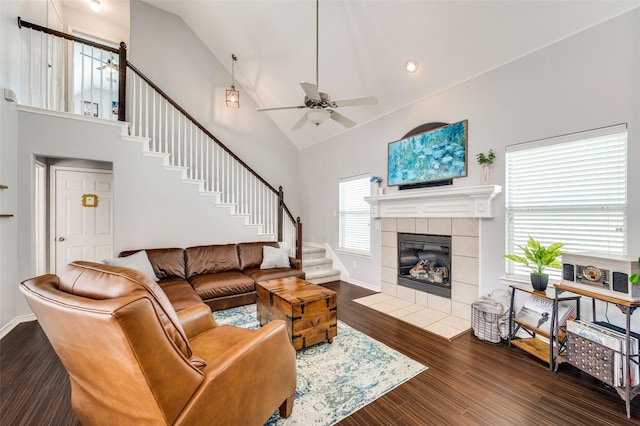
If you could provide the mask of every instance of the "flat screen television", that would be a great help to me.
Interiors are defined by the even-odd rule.
[[[442,184],[454,178],[467,176],[467,135],[468,119],[404,138],[388,144],[388,186],[398,186],[402,189]]]

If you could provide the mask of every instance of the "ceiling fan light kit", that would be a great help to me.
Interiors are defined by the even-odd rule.
[[[231,88],[226,90],[226,103],[227,107],[239,108],[239,91],[235,89],[234,80],[234,65],[237,60],[236,54],[232,54],[232,81]]]
[[[331,115],[329,111],[322,109],[312,109],[306,113],[306,118],[312,123],[318,126],[327,120]]]
[[[318,78],[319,60],[318,62],[319,40],[319,0],[316,0],[316,83],[302,82],[300,84],[306,96],[305,96],[303,105],[258,108],[257,111],[267,111],[289,109],[293,109],[310,108],[291,129],[297,130],[303,127],[307,121],[318,126],[330,118],[345,127],[350,128],[358,124],[333,109],[340,107],[368,105],[376,104],[377,100],[374,96],[337,100],[333,101],[328,94],[319,91]]]

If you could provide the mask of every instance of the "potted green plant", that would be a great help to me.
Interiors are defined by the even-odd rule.
[[[540,242],[535,240],[530,234],[526,246],[517,246],[524,251],[524,257],[512,254],[505,254],[504,257],[524,265],[531,268],[530,278],[534,290],[539,291],[545,291],[548,283],[548,275],[544,273],[546,267],[561,268],[562,266],[558,259],[562,253],[560,248],[566,245],[562,243],[553,243],[547,247],[542,246]]]
[[[483,165],[492,165],[495,158],[495,154],[493,150],[494,149],[490,149],[486,155],[482,152],[476,155],[476,157],[478,164]]]
[[[476,157],[478,164],[481,165],[481,182],[484,186],[491,182],[491,166],[495,159],[495,154],[493,150],[494,149],[490,149],[487,154],[482,152],[477,154]]]

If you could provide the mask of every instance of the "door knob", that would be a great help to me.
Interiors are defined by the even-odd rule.
[[[59,240],[61,242],[65,241],[65,238],[64,237],[60,237]]]

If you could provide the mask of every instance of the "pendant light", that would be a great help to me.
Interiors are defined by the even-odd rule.
[[[232,54],[232,81],[231,88],[226,90],[226,104],[228,107],[239,108],[239,91],[235,89],[234,80],[234,65],[237,60],[236,54]]]

